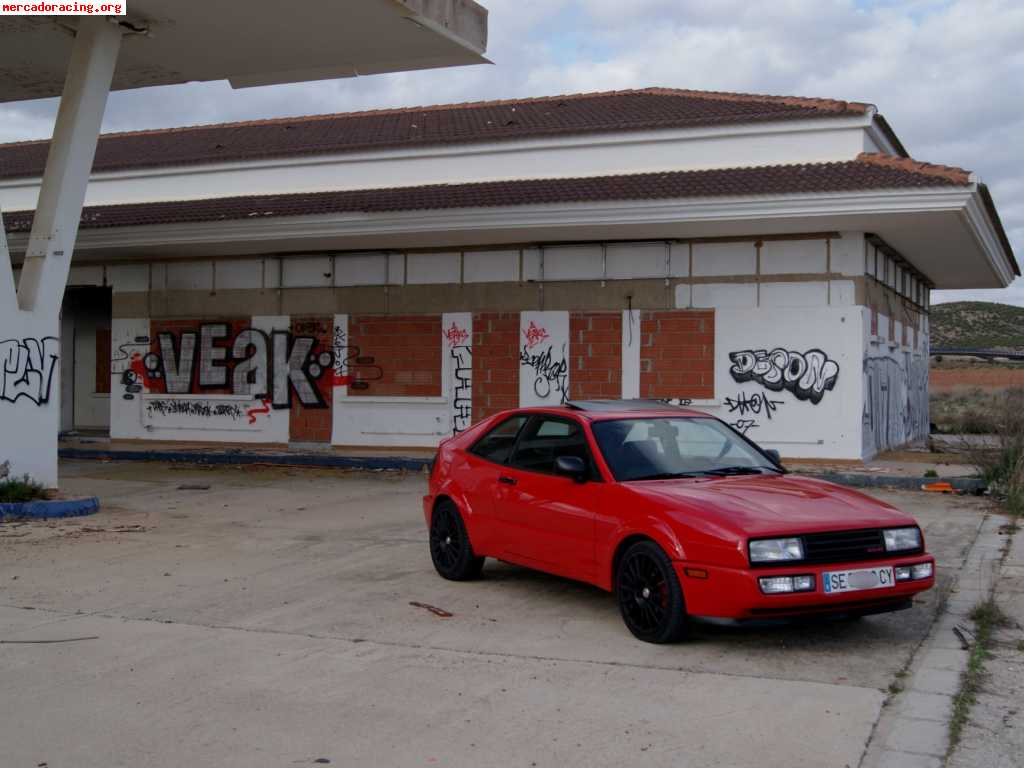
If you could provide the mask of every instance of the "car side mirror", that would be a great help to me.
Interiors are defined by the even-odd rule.
[[[781,467],[781,456],[778,450],[774,449],[764,449],[764,452],[773,463]]]
[[[582,483],[586,481],[588,473],[584,460],[577,456],[561,456],[556,458],[555,463],[555,470],[556,474],[569,477],[578,483]]]

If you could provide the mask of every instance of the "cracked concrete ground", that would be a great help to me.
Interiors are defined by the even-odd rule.
[[[858,766],[883,708],[889,686],[925,637],[940,605],[939,594],[958,570],[987,509],[981,500],[909,492],[876,494],[917,516],[939,563],[940,588],[920,597],[912,610],[863,620],[757,629],[697,628],[687,642],[672,647],[640,644],[624,629],[611,596],[592,587],[489,561],[481,582],[447,583],[432,573],[420,506],[425,478],[258,467],[222,468],[71,462],[61,468],[65,491],[100,495],[105,505],[100,515],[68,521],[0,526],[0,641],[99,638],[52,644],[0,644],[0,741],[3,766],[276,766],[312,765],[323,758],[337,765],[597,766],[630,764],[690,766]],[[410,602],[440,607],[454,615],[444,619]],[[182,485],[209,485],[209,490],[183,490]]]

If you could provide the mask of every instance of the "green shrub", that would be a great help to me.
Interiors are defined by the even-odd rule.
[[[934,469],[929,469],[925,471],[924,476],[926,478],[938,478],[939,476],[938,472]]]
[[[38,500],[46,497],[45,488],[32,480],[26,475],[21,478],[0,479],[0,503],[17,503]]]

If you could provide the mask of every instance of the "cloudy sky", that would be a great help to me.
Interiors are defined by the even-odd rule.
[[[569,0],[481,0],[490,11],[489,56],[496,65],[233,91],[224,83],[164,87],[111,95],[103,130],[112,131],[395,106],[656,86],[827,97],[876,103],[915,158],[973,169],[989,184],[1019,259],[1024,260],[1024,2],[1011,0]],[[56,106],[51,100],[0,105],[0,141],[49,137]],[[1024,279],[1004,291],[946,292],[936,300],[984,299],[1024,305]]]

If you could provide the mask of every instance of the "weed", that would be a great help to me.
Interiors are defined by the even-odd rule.
[[[975,641],[971,649],[966,670],[961,675],[959,688],[953,699],[953,711],[949,726],[949,745],[947,754],[951,754],[960,741],[963,728],[967,721],[972,707],[976,702],[985,678],[984,664],[989,655],[989,649],[992,643],[992,635],[996,628],[1006,625],[1010,621],[992,596],[972,609],[970,616],[975,625]]]
[[[934,469],[930,469],[924,472],[924,478],[938,478],[939,476],[938,472]]]
[[[45,488],[32,480],[27,474],[21,478],[10,478],[0,479],[0,503],[17,503],[46,498]]]

